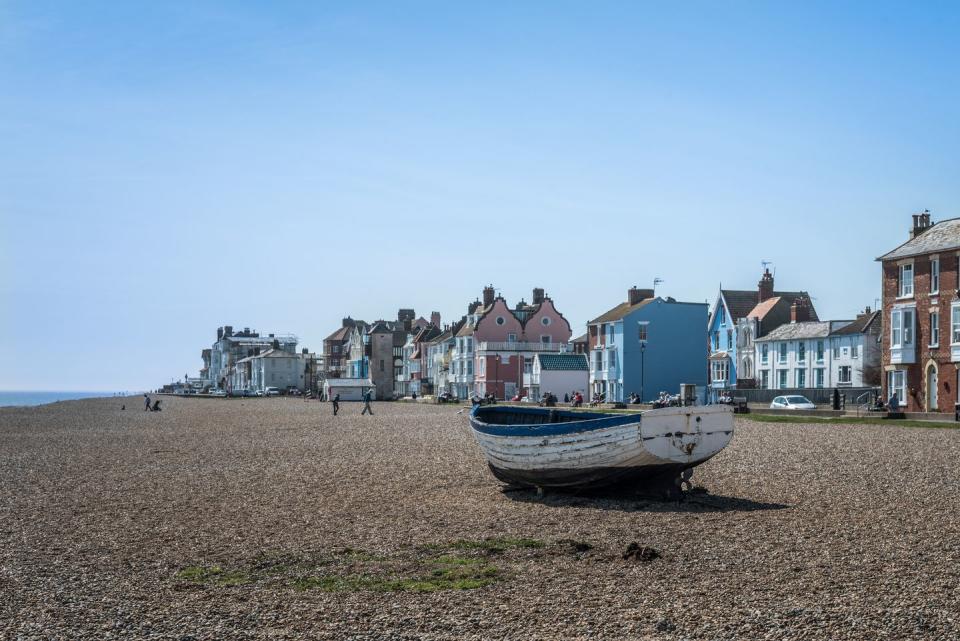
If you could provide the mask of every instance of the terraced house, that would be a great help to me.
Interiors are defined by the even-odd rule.
[[[888,397],[895,392],[907,411],[953,412],[960,380],[960,257],[960,219],[949,219],[933,224],[929,210],[913,215],[908,240],[876,260],[882,263],[882,310],[885,329],[882,334],[883,392]]]

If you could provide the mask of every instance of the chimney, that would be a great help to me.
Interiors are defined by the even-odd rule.
[[[233,335],[233,330],[232,326],[225,326],[223,329],[224,333],[224,337],[229,337]]]
[[[495,291],[493,285],[489,285],[483,289],[483,303],[485,307],[493,304],[495,299]]]
[[[532,305],[538,305],[543,302],[545,297],[545,293],[543,288],[533,288]]]
[[[302,348],[302,349],[301,353],[304,355],[308,355],[309,353],[307,348]]]
[[[636,286],[629,288],[627,301],[630,306],[635,305],[646,299],[654,297],[654,289],[638,289]]]
[[[791,306],[791,323],[796,323],[809,321],[810,313],[809,300],[804,296],[802,295],[795,299]]]
[[[430,321],[433,326],[439,328],[441,324],[441,316],[439,312],[435,311],[431,313],[431,319]]]
[[[274,334],[272,333],[271,333],[267,336],[270,338],[274,338]]]
[[[470,315],[474,314],[476,310],[480,307],[480,302],[479,300],[475,300],[475,301],[469,304],[468,307],[468,315]]]
[[[217,339],[218,341],[222,339],[224,334],[224,330],[223,327],[221,327],[217,329]]]
[[[353,327],[356,325],[355,324],[351,317],[347,317],[342,319],[342,327],[346,328],[347,327]]]
[[[758,284],[758,304],[774,297],[774,279],[768,268],[765,268],[764,274]]]
[[[273,349],[279,349],[280,345],[279,340],[275,339],[274,339],[271,344]]]
[[[931,227],[930,216],[929,210],[925,209],[922,213],[912,214],[913,224],[910,234],[910,238],[911,240]]]

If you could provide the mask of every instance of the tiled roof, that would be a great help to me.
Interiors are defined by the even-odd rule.
[[[586,333],[572,340],[573,343],[587,343],[588,341],[588,333],[587,335]]]
[[[722,295],[727,304],[728,310],[732,319],[737,320],[754,316],[754,311],[761,305],[769,302],[771,299],[758,304],[759,294],[758,290],[721,290]],[[772,297],[785,299],[788,304],[792,304],[798,298],[803,296],[809,299],[809,294],[803,291],[791,292],[775,291]],[[813,320],[819,320],[811,301],[810,306],[810,315]],[[775,303],[766,309],[765,313],[775,305]]]
[[[776,296],[756,305],[751,311],[747,313],[746,318],[758,318],[762,320],[783,298],[779,296]]]
[[[747,317],[748,313],[757,305],[759,294],[757,290],[721,290],[721,294],[725,301],[728,310],[731,317],[734,321],[743,318]]]
[[[867,332],[874,321],[878,319],[880,315],[880,311],[875,311],[869,314],[864,314],[860,316],[853,322],[831,333],[834,335],[849,335]]]
[[[609,322],[613,322],[621,319],[630,313],[648,304],[656,298],[647,298],[634,305],[630,305],[629,302],[624,302],[609,310],[600,316],[588,322],[591,324]]]
[[[831,322],[809,321],[807,322],[793,323],[789,323],[782,325],[762,338],[756,340],[755,342],[760,342],[790,340],[817,338],[823,338],[830,335]]]
[[[915,256],[938,251],[947,251],[960,249],[960,218],[954,218],[935,223],[930,228],[904,243],[895,249],[875,259],[881,261],[904,258]]]
[[[570,354],[566,353],[560,354],[554,354],[540,353],[536,356],[539,360],[541,369],[546,370],[588,371],[588,365],[586,355],[582,354]]]
[[[349,334],[354,329],[351,327],[342,327],[336,331],[326,338],[325,340],[332,341],[341,341],[346,339]]]

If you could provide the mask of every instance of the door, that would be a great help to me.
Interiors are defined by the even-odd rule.
[[[927,376],[927,412],[933,412],[938,410],[938,373],[936,367],[932,364],[928,367]]]

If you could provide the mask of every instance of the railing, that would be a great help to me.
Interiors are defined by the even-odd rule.
[[[477,351],[514,351],[551,352],[561,352],[566,350],[566,345],[562,343],[517,342],[489,342],[485,341],[479,343],[477,347]]]
[[[861,394],[854,400],[857,407],[857,416],[861,416],[861,411],[869,411],[869,409],[873,404],[874,399],[879,395],[879,390],[870,390]]]

